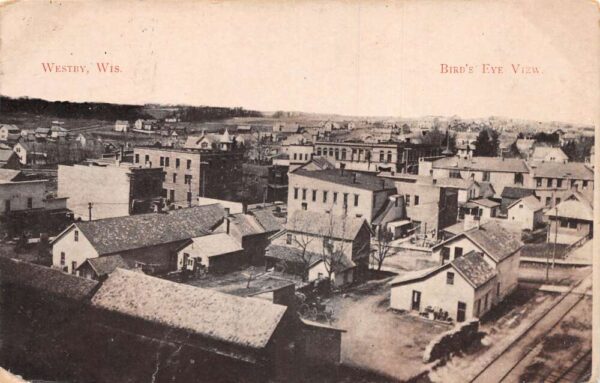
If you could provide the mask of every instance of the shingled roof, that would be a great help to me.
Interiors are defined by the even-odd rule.
[[[465,159],[454,157],[448,157],[437,160],[432,163],[433,168],[437,168],[463,170],[470,170],[487,171],[500,172],[523,173],[528,173],[529,170],[524,160],[519,159],[492,157],[473,157],[469,159]]]
[[[481,254],[474,251],[472,251],[462,256],[457,258],[451,262],[453,266],[461,275],[465,277],[470,284],[477,288],[483,285],[496,276],[497,274],[496,270],[489,266]]]
[[[84,300],[90,298],[99,282],[65,273],[59,270],[14,259],[4,257],[0,257],[0,284],[13,284],[22,287],[28,287],[40,291],[75,300]]]
[[[279,222],[275,216],[274,216],[272,211],[267,209],[256,209],[251,211],[251,213],[262,227],[263,227],[266,232],[273,233],[277,232],[283,229],[283,225]]]
[[[257,299],[239,297],[207,289],[177,283],[127,270],[117,269],[107,279],[92,298],[92,304],[98,307],[195,333],[207,338],[249,348],[263,349],[268,343],[286,311],[286,307]]]
[[[593,204],[579,192],[572,192],[565,200],[561,202],[553,209],[549,209],[545,214],[546,216],[551,217],[567,218],[591,221],[593,221]]]
[[[501,195],[502,198],[517,199],[519,199],[527,196],[531,196],[535,195],[535,190],[533,189],[507,186],[503,188]]]
[[[363,218],[359,218],[348,216],[342,216],[300,210],[293,213],[289,219],[286,228],[290,231],[304,233],[317,236],[328,237],[347,240],[351,241],[355,239],[360,230],[366,222]]]
[[[176,242],[208,234],[212,229],[222,222],[225,213],[221,205],[213,204],[174,210],[164,214],[155,213],[102,219],[94,221],[80,222],[75,223],[57,237],[53,242],[55,243],[61,239],[63,235],[76,226],[100,255],[109,254],[146,247]]]
[[[573,162],[566,163],[550,162],[546,162],[542,163],[538,163],[532,166],[534,177],[551,178],[573,179],[594,180],[594,171],[583,163]]]
[[[111,255],[94,258],[89,258],[78,267],[78,269],[82,268],[87,262],[90,266],[99,277],[112,273],[116,268],[121,268],[128,269],[129,267],[120,255]]]

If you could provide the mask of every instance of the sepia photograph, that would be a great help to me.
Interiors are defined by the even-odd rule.
[[[599,382],[598,310],[599,218],[595,213],[595,134],[600,119],[600,11],[596,0],[485,0],[177,1],[22,0],[0,2],[0,382],[62,383],[207,382],[278,383],[572,383]]]

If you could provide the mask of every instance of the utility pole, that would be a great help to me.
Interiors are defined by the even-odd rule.
[[[89,217],[89,221],[93,220],[92,219],[92,211],[93,205],[90,201],[88,204]]]
[[[553,249],[552,268],[556,267],[555,266],[556,248],[557,242],[558,222],[558,211],[556,203],[555,206],[555,221],[556,219],[555,232]]]
[[[191,179],[188,179],[188,207],[191,207],[192,205],[192,185]],[[187,177],[186,175],[185,177]]]

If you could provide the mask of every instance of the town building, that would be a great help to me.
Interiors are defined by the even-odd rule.
[[[115,123],[114,127],[114,131],[119,132],[128,132],[130,127],[130,125],[128,121],[126,120],[117,120]]]
[[[531,188],[517,187],[513,187],[507,186],[502,190],[501,195],[501,206],[500,210],[502,214],[507,214],[508,210],[508,207],[517,201],[528,196],[536,196],[535,190]]]
[[[9,142],[14,142],[20,139],[21,137],[21,131],[16,125],[6,124],[0,124],[0,141]]]
[[[0,168],[17,170],[21,168],[21,164],[19,158],[12,148],[4,144],[0,144]]]
[[[493,302],[496,303],[502,300],[516,288],[518,283],[518,274],[520,258],[520,250],[523,244],[518,236],[512,233],[496,222],[488,222],[460,233],[432,247],[432,259],[443,265],[473,251],[483,254],[483,258],[489,266],[497,271],[498,277],[493,296]]]
[[[224,134],[207,133],[204,130],[200,136],[188,136],[184,145],[184,149],[218,150],[223,151],[232,151],[239,150],[242,145],[243,147],[243,140],[240,140],[236,135],[230,135],[226,127]]]
[[[552,207],[557,205],[573,192],[578,192],[584,195],[587,199],[592,200],[594,187],[594,171],[584,163],[576,162],[563,163],[551,162],[543,163],[530,163],[531,170],[532,184],[530,187],[534,189],[541,202],[547,207]]]
[[[289,166],[287,165],[274,164],[268,168],[267,185],[267,201],[287,201],[288,193],[288,188],[289,180],[288,178]]]
[[[137,267],[149,273],[172,271],[176,269],[176,250],[187,240],[209,234],[223,221],[224,211],[220,205],[216,204],[174,210],[162,213],[154,213],[102,219],[91,221],[81,221],[73,223],[52,241],[52,265],[66,272],[76,274],[78,266],[88,259],[119,254],[130,267]]]
[[[544,212],[543,214],[544,206],[534,195],[529,195],[513,202],[513,203],[508,206],[507,211],[508,215],[507,219],[510,224],[515,224],[520,226],[521,230],[534,230],[543,224]]]
[[[489,193],[489,189],[485,190],[478,182],[473,179],[451,178],[442,178],[434,180],[436,186],[441,187],[456,189],[458,193],[457,200],[459,206],[467,202],[472,199],[481,198],[493,197],[494,193]]]
[[[473,220],[480,221],[481,224],[488,222],[493,219],[497,217],[501,206],[500,202],[495,201],[488,198],[481,198],[472,200],[462,205],[459,209],[459,219],[464,220],[467,215],[473,216]]]
[[[469,159],[463,159],[456,157],[447,157],[431,161],[422,161],[419,165],[419,175],[428,176],[432,176],[436,179],[445,178],[451,178],[472,179],[478,182],[489,182],[493,187],[496,192],[500,192],[507,186],[527,186],[530,182],[530,170],[524,160],[499,157],[473,157]]]
[[[244,250],[239,242],[227,233],[216,233],[193,238],[185,242],[177,251],[177,269],[189,271],[194,274],[215,273],[223,273],[235,269],[244,264],[248,263],[244,256]]]
[[[362,141],[350,142],[339,142],[319,141],[315,143],[315,156],[323,156],[336,165],[336,169],[343,167],[348,170],[377,173],[383,171],[405,172],[417,173],[417,167],[420,158],[435,156],[441,154],[442,148],[432,145],[390,142],[366,143]]]
[[[74,212],[76,218],[87,220],[109,218],[151,212],[163,205],[162,196],[162,187],[164,176],[164,170],[158,167],[150,168],[134,166],[130,163],[91,163],[87,165],[59,165],[57,174],[58,180],[58,196],[68,198],[67,207]]]
[[[479,318],[486,314],[498,301],[494,300],[498,283],[498,272],[484,260],[484,255],[473,250],[462,256],[435,268],[413,272],[398,277],[391,281],[390,308],[397,310],[423,312],[428,307],[437,312],[441,310],[448,313],[449,318],[457,322],[461,322],[475,318]]]
[[[547,236],[547,242],[552,243],[569,244],[573,244],[593,237],[593,223],[594,217],[592,201],[580,192],[573,192],[553,208],[549,209],[544,213],[550,224]]]
[[[87,259],[76,269],[78,275],[84,278],[100,281],[102,281],[106,279],[110,273],[114,272],[117,268],[126,269],[130,268],[120,255],[111,255],[107,256]]]
[[[529,159],[530,161],[537,162],[546,162],[565,163],[569,162],[568,156],[563,152],[561,148],[557,147],[535,145]]]
[[[206,149],[186,149],[167,147],[145,147],[134,147],[134,164],[145,166],[161,166],[165,172],[162,194],[169,202],[181,205],[190,204],[200,196],[220,199],[233,200],[241,188],[243,152],[238,150],[229,151]]]
[[[305,166],[288,173],[289,182],[287,210],[290,217],[297,211],[308,211],[338,215],[346,215],[350,217],[364,218],[370,224],[388,202],[388,197],[396,193],[396,189],[392,181],[369,174],[347,171],[343,169],[308,170]]]

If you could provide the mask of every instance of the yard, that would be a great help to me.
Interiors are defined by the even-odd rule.
[[[387,278],[379,280],[374,280],[356,287],[341,295],[337,295],[329,299],[327,303],[334,311],[334,326],[349,330],[342,337],[342,362],[345,367],[368,370],[400,380],[407,380],[418,375],[426,366],[422,361],[423,351],[433,337],[442,332],[449,330],[452,326],[427,320],[416,316],[396,313],[388,310],[389,304],[389,287],[387,283],[393,278]]]

